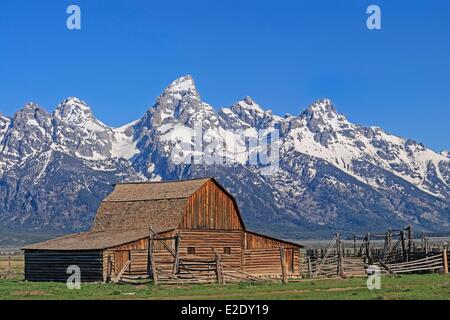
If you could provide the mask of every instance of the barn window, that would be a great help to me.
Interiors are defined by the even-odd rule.
[[[224,254],[231,254],[231,248],[229,247],[225,247],[224,250]]]
[[[187,253],[190,254],[195,254],[195,247],[188,247],[187,249]]]

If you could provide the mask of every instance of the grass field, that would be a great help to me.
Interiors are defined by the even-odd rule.
[[[191,285],[175,286],[125,285],[103,284],[82,284],[81,290],[70,290],[62,283],[39,283],[27,282],[17,279],[0,279],[0,299],[215,299],[219,300],[226,299],[316,299],[320,300],[333,299],[383,299],[387,300],[398,299],[450,299],[450,276],[430,274],[428,275],[406,275],[396,278],[382,277],[381,290],[369,291],[366,287],[366,282],[365,278],[339,279],[332,279],[297,282],[284,285],[279,283],[241,283],[222,285]]]
[[[381,283],[381,290],[368,291],[365,278],[310,280],[289,283],[285,285],[278,283],[239,283],[222,285],[206,285],[160,286],[142,285],[82,284],[81,290],[69,290],[64,283],[46,283],[26,282],[22,280],[23,264],[23,256],[18,256],[12,256],[10,270],[7,256],[0,256],[0,299],[221,299],[315,299],[323,300],[330,299],[384,299],[388,300],[397,299],[450,299],[450,275],[429,274],[419,275],[404,275],[400,277],[383,277]]]

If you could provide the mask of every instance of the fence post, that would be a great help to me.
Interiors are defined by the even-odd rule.
[[[443,252],[443,268],[444,274],[448,274],[448,258],[447,249],[444,249]]]
[[[337,275],[342,276],[340,277],[345,277],[344,271],[343,256],[343,248],[339,233],[337,233],[336,236],[336,241],[337,257],[338,259],[337,264],[338,262],[337,271]]]
[[[154,232],[150,231],[148,249],[148,263],[149,275],[153,281],[153,285],[158,285],[158,278],[153,249],[154,251],[154,244],[153,233]],[[151,269],[151,274],[150,272]]]
[[[311,278],[312,278],[312,270],[311,259],[308,255],[307,259],[308,271],[308,277]]]
[[[367,236],[366,249],[366,254],[369,259],[370,262],[371,258],[371,254],[370,241],[370,233],[367,233],[366,238]]]
[[[110,255],[108,255],[107,264],[107,269],[106,282],[110,282],[112,279],[112,256]]]
[[[409,261],[412,255],[413,251],[412,244],[413,246],[413,239],[412,241],[413,235],[412,226],[408,226],[408,261]]]
[[[174,277],[178,272],[179,274],[179,253],[180,239],[180,235],[178,232],[175,238],[175,256],[173,268],[172,273]]]
[[[285,253],[285,249],[284,247],[280,247],[280,259],[281,265],[282,277],[282,281],[283,283],[287,283],[287,275],[286,268]]]
[[[400,237],[402,249],[403,262],[407,262],[408,260],[407,253],[406,253],[405,236],[404,231],[402,228],[400,232]]]
[[[8,258],[8,277],[12,276],[11,275],[12,263],[11,259],[11,255],[9,255]]]
[[[220,254],[218,253],[217,252],[215,256],[216,258],[216,266],[217,282],[220,284],[224,284],[224,280],[222,267]]]

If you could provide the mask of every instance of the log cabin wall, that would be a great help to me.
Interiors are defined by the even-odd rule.
[[[238,230],[242,230],[243,228],[238,213],[237,208],[233,200],[213,181],[209,180],[198,190],[187,199],[186,209],[180,225],[180,229],[207,229]]]
[[[78,251],[61,251],[39,250],[25,250],[25,280],[30,281],[45,281],[66,282],[70,276],[67,272],[67,268],[72,265],[76,265],[80,267],[81,282],[93,282],[102,281],[102,250]]]
[[[144,238],[130,243],[103,250],[103,278],[106,282],[108,269],[108,260],[110,256],[112,264],[112,273],[113,275],[120,271],[116,265],[115,256],[116,258],[115,252],[120,251],[129,251],[129,255],[131,263],[130,268],[125,274],[129,275],[132,274],[143,274],[147,272],[148,264],[148,238]],[[160,241],[156,240],[154,243],[154,250],[155,258],[160,261],[169,261],[172,257]],[[166,232],[158,234],[158,237],[163,238],[172,237],[175,235],[175,231]],[[174,240],[161,240],[170,248],[174,249]]]
[[[242,269],[244,255],[242,250],[244,243],[243,232],[239,230],[180,230],[181,239],[179,250],[179,257],[181,261],[188,259],[203,260],[214,260],[216,252],[220,254],[222,262],[227,265],[234,268]],[[130,268],[125,274],[143,274],[147,272],[148,264],[148,239],[142,239],[137,241],[105,250],[103,256],[103,279],[107,280],[108,260],[109,256],[113,264],[112,273],[113,275],[119,272],[115,259],[115,252],[120,251],[129,251],[131,263]],[[168,271],[172,268],[173,257],[169,252],[159,241],[154,241],[154,254],[155,260],[159,268]],[[164,240],[167,246],[175,251],[175,240]],[[159,237],[174,237],[175,231],[170,233],[160,234]]]
[[[288,274],[293,275],[300,275],[300,251],[298,247],[289,243],[242,230],[201,230],[183,229],[159,234],[161,238],[175,236],[178,232],[181,237],[179,252],[179,257],[181,261],[188,259],[214,260],[216,252],[220,254],[222,262],[226,265],[259,276],[281,276],[281,266],[280,247],[285,247],[285,260],[288,266]],[[107,264],[109,255],[113,264],[113,275],[120,271],[115,265],[115,251],[128,251],[131,262],[130,269],[125,274],[146,274],[148,266],[148,237],[133,242],[105,250],[103,256],[104,279],[106,280]],[[154,256],[159,269],[170,271],[173,266],[173,257],[160,241],[154,241]],[[175,240],[163,240],[170,249],[175,250]]]
[[[252,273],[256,275],[281,275],[281,266],[280,247],[285,247],[285,258],[288,268],[288,273],[292,275],[300,275],[300,254],[299,247],[293,244],[279,240],[249,232],[245,232],[245,252],[244,252],[245,268],[246,272]]]
[[[218,253],[221,255],[221,259],[223,263],[231,267],[241,269],[243,264],[243,232],[240,230],[181,230],[180,255],[180,259],[198,259],[198,258],[211,260],[215,259],[215,254]],[[188,253],[194,249],[195,254]]]
[[[262,249],[247,249],[244,253],[245,264],[244,271],[257,276],[281,276],[281,265],[280,248],[264,248]],[[287,266],[288,275],[300,276],[300,271],[299,249],[292,248],[290,249],[285,249],[285,259]]]

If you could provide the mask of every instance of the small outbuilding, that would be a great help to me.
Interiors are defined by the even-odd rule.
[[[25,247],[25,279],[31,281],[66,281],[68,277],[67,268],[72,265],[79,266],[81,273],[81,282],[98,282],[130,277],[143,277],[148,276],[159,281],[178,279],[210,279],[209,272],[220,264],[221,268],[229,270],[230,276],[239,274],[245,277],[278,276],[282,274],[296,276],[300,276],[299,261],[301,245],[252,232],[245,227],[235,200],[214,178],[161,182],[116,184],[113,192],[102,201],[90,231],[66,236],[31,245]]]

